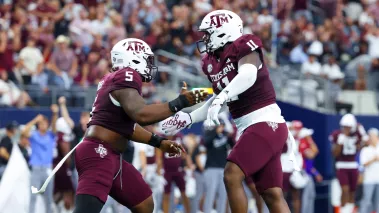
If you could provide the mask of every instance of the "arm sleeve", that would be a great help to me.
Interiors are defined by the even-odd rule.
[[[192,123],[195,123],[203,121],[207,118],[208,109],[212,103],[215,98],[215,94],[213,94],[213,96],[205,102],[202,106],[195,110],[190,113],[191,119],[192,119]]]
[[[233,79],[222,91],[223,94],[224,92],[227,96],[227,100],[235,97],[244,92],[252,86],[256,82],[258,69],[255,65],[246,63],[242,65],[238,68],[239,72],[238,73]]]

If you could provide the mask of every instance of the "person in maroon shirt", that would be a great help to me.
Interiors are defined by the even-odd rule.
[[[163,159],[163,165],[164,173],[164,177],[167,183],[164,188],[163,205],[162,205],[164,213],[169,213],[170,207],[170,196],[173,182],[178,187],[181,193],[182,200],[186,213],[190,213],[190,203],[185,191],[186,191],[185,173],[184,168],[184,162],[186,162],[186,165],[190,166],[191,164],[190,160],[188,155],[186,155],[175,157],[170,157],[169,154],[160,152],[158,150],[157,154],[159,158]],[[173,136],[165,136],[170,140],[175,141],[179,144],[183,144],[183,135],[178,134]]]
[[[181,145],[154,134],[141,127],[158,122],[172,115],[182,109],[204,101],[208,94],[201,91],[186,91],[176,99],[167,103],[147,105],[141,95],[142,81],[150,82],[154,77],[158,68],[154,65],[154,55],[148,45],[142,40],[130,38],[119,41],[111,50],[112,72],[107,75],[99,82],[96,96],[91,113],[91,117],[84,138],[75,151],[75,162],[79,177],[76,199],[76,207],[73,213],[99,213],[109,195],[121,204],[129,208],[132,212],[145,213],[153,213],[154,205],[151,190],[137,170],[130,164],[122,160],[122,154],[125,150],[129,140],[150,145],[169,153],[173,156],[179,155],[185,151]]]

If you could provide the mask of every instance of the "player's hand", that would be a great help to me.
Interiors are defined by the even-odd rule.
[[[36,123],[41,122],[44,118],[45,117],[41,114],[38,114],[35,118],[34,120]]]
[[[184,81],[183,82],[183,86],[182,86],[180,94],[183,94],[188,91],[187,83]]]
[[[61,96],[58,100],[58,104],[61,105],[65,105],[66,103],[66,98],[63,96]]]
[[[163,121],[162,120],[161,131],[165,133],[165,135],[174,135],[181,131],[182,130],[188,127],[192,124],[192,120],[190,114],[179,111],[173,116],[168,118]]]
[[[51,111],[54,115],[55,114],[59,112],[59,108],[57,104],[52,104],[51,107]]]
[[[227,96],[225,93],[221,92],[213,101],[211,105],[208,110],[207,119],[205,124],[207,125],[205,126],[211,127],[216,125],[220,125],[220,123],[218,117],[220,111],[223,105],[227,100],[228,97]]]
[[[315,176],[316,182],[319,183],[323,181],[323,177],[319,174]]]
[[[168,140],[164,140],[161,142],[160,149],[164,152],[170,153],[169,154],[169,156],[172,157],[177,157],[181,156],[181,152],[186,153],[186,152],[182,145],[177,143],[173,141]]]
[[[207,99],[208,93],[206,92],[203,91],[205,90],[197,90],[193,91],[186,91],[181,94],[184,95],[187,100],[189,104],[189,106],[192,106],[201,102],[205,101],[206,97]]]

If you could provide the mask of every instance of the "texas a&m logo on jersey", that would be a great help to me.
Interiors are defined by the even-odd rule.
[[[127,51],[134,51],[138,53],[141,52],[145,52],[145,48],[142,42],[134,41],[128,41],[130,42],[125,42],[124,46],[125,46]]]
[[[210,16],[211,21],[210,25],[211,27],[214,26],[217,28],[221,27],[224,23],[229,23],[228,17],[224,14],[218,14]]]

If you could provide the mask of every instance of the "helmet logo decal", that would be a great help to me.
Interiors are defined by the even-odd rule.
[[[133,51],[138,53],[141,52],[145,52],[145,47],[142,42],[134,41],[129,41],[127,44],[128,46],[126,50],[129,51]]]
[[[221,13],[223,14],[218,14],[210,16],[211,21],[210,25],[211,27],[214,26],[217,28],[221,27],[224,23],[229,23],[228,17],[225,14]]]

